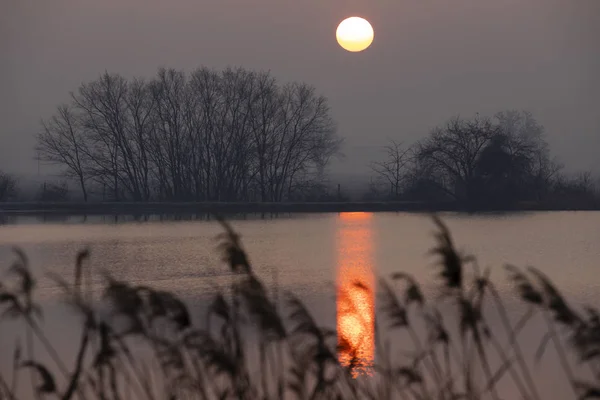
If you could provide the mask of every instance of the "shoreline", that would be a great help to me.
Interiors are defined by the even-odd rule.
[[[414,212],[429,213],[436,212],[483,213],[495,212],[508,213],[543,211],[600,211],[599,205],[590,205],[582,207],[533,203],[520,203],[512,207],[505,207],[470,209],[456,202],[397,202],[287,202],[271,203],[263,202],[151,202],[73,202],[51,203],[32,202],[14,203],[0,203],[0,216],[68,215],[156,215],[201,214],[261,214],[365,212]]]

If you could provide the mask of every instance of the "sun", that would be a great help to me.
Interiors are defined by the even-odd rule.
[[[368,48],[373,41],[374,33],[372,26],[367,20],[359,17],[349,17],[341,22],[338,26],[336,32],[337,41],[341,47],[350,52],[359,52]]]

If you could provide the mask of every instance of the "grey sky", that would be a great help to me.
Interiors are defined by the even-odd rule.
[[[104,70],[131,75],[152,76],[160,65],[189,71],[201,65],[220,68],[230,65],[271,71],[279,79],[309,82],[328,98],[341,135],[346,138],[346,161],[335,169],[347,172],[366,172],[366,163],[379,154],[377,148],[389,136],[409,143],[427,134],[429,129],[455,115],[489,114],[508,108],[529,109],[547,129],[548,139],[554,151],[572,170],[600,168],[600,0],[163,0],[0,0],[0,169],[26,175],[37,173],[32,149],[40,118],[46,118],[80,83],[97,78]],[[374,27],[376,37],[371,48],[360,54],[345,53],[335,42],[335,28],[343,18],[354,15],[366,17]]]

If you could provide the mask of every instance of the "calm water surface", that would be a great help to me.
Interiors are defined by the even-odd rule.
[[[311,215],[265,219],[233,220],[232,225],[240,234],[256,271],[268,286],[295,293],[304,300],[324,324],[338,328],[338,338],[358,348],[360,357],[367,361],[373,359],[374,296],[352,284],[357,281],[368,288],[373,289],[377,277],[400,271],[411,274],[422,284],[426,294],[436,294],[435,261],[426,254],[433,244],[434,225],[427,216],[404,213],[343,213]],[[203,297],[230,280],[227,267],[220,261],[215,238],[223,230],[216,222],[204,221],[123,223],[114,224],[98,223],[36,223],[23,219],[14,224],[0,226],[0,265],[9,266],[12,259],[11,246],[21,246],[29,256],[38,280],[38,297],[48,306],[60,300],[60,290],[44,273],[51,272],[71,280],[75,252],[88,245],[92,252],[91,268],[137,284],[149,285],[176,292],[192,302],[203,303]],[[493,281],[510,302],[512,289],[501,266],[508,263],[518,266],[535,266],[549,276],[571,301],[600,306],[600,212],[552,212],[473,216],[443,214],[458,247],[476,256],[481,267],[491,267]],[[531,342],[533,350],[538,336],[534,330],[522,340]],[[64,319],[52,329],[66,332]],[[523,306],[516,301],[511,312],[517,315]],[[544,371],[545,380],[560,372]],[[0,349],[10,347],[8,342],[0,340]],[[69,340],[66,335],[62,339],[66,347]]]
[[[359,214],[343,213],[300,216],[290,218],[234,220],[232,225],[239,232],[256,271],[267,282],[277,279],[280,287],[302,295],[323,294],[331,291],[340,268],[365,268],[382,277],[399,270],[410,273],[427,286],[434,283],[433,260],[426,254],[433,244],[434,225],[426,216],[402,213]],[[56,286],[42,276],[47,271],[70,277],[76,251],[88,245],[92,251],[92,268],[141,284],[148,284],[171,290],[192,297],[202,294],[227,278],[228,270],[219,260],[215,238],[222,230],[218,223],[207,221],[106,224],[90,223],[83,224],[31,223],[0,225],[0,265],[8,266],[12,258],[11,247],[16,245],[25,249],[36,272],[40,274],[40,296],[53,296]],[[459,248],[476,255],[482,267],[492,266],[492,277],[500,284],[506,280],[501,266],[508,262],[518,266],[536,266],[550,276],[565,292],[582,300],[592,300],[600,281],[600,212],[557,212],[553,213],[528,213],[513,215],[465,216],[443,214]]]

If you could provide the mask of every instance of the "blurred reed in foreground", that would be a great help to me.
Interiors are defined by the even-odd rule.
[[[125,282],[104,274],[103,296],[95,298],[91,291],[92,272],[85,262],[91,255],[86,249],[77,254],[73,279],[51,276],[63,289],[65,302],[83,318],[75,360],[65,360],[49,340],[43,328],[42,309],[35,301],[35,283],[25,253],[15,248],[15,261],[0,286],[0,310],[2,317],[22,324],[23,334],[12,355],[2,354],[1,361],[13,365],[8,372],[0,375],[0,399],[24,398],[27,387],[33,387],[33,398],[73,398],[110,400],[133,399],[399,399],[403,400],[502,399],[501,384],[522,399],[543,400],[539,388],[549,383],[536,381],[532,370],[536,364],[527,357],[517,338],[534,317],[544,321],[535,358],[541,358],[546,349],[553,348],[562,367],[564,382],[572,387],[572,399],[600,398],[600,315],[595,308],[573,309],[547,277],[534,268],[521,269],[508,265],[505,270],[520,300],[526,304],[527,313],[513,322],[494,284],[489,279],[489,270],[481,271],[474,257],[459,252],[445,223],[433,216],[437,229],[431,255],[437,258],[440,297],[426,298],[418,282],[402,271],[377,281],[376,358],[372,368],[357,374],[365,363],[355,356],[341,365],[337,353],[357,354],[350,343],[339,341],[334,330],[319,326],[303,302],[290,293],[270,293],[255,272],[237,234],[225,221],[220,220],[225,232],[219,236],[219,249],[232,274],[231,284],[217,291],[201,324],[193,324],[189,308],[175,294]],[[501,323],[491,329],[491,317]],[[585,369],[585,380],[575,373]],[[361,282],[355,282],[358,289],[367,290]]]

